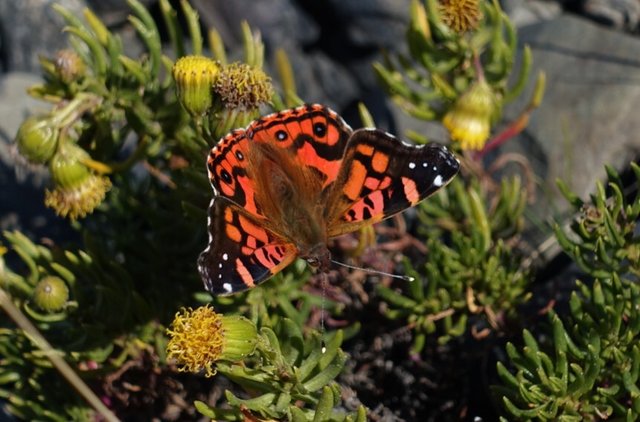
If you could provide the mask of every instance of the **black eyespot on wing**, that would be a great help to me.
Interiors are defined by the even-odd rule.
[[[315,136],[320,137],[324,137],[327,133],[327,128],[326,124],[318,122],[313,125],[313,129]]]

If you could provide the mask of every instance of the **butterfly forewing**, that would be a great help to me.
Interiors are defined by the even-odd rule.
[[[211,149],[207,162],[208,175],[216,195],[227,198],[251,214],[262,219],[266,218],[260,205],[256,201],[256,182],[252,176],[248,161],[250,144],[244,129],[237,129],[221,139],[217,145]]]
[[[418,147],[406,144],[381,130],[361,129],[354,132],[346,147],[341,169],[327,203],[327,216],[329,237],[351,232],[361,227],[384,219],[415,205],[447,184],[459,171],[459,162],[445,147],[435,144]]]
[[[291,110],[287,110],[264,117],[251,124],[247,129],[247,137],[256,142],[267,142],[290,150],[303,165],[313,168],[322,180],[322,184],[324,188],[334,182],[339,172],[340,165],[345,147],[352,132],[351,128],[334,112],[326,107],[319,105],[306,105]]]
[[[224,197],[217,196],[212,200],[209,210],[209,245],[201,254],[198,260],[198,268],[207,289],[213,294],[220,295],[235,293],[248,289],[264,281],[281,270],[294,260],[297,252],[294,246],[264,227],[251,215]]]

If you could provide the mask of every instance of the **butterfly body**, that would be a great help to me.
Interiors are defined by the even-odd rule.
[[[280,271],[299,256],[321,271],[329,271],[331,256],[327,246],[329,239],[380,221],[416,204],[449,182],[458,171],[459,163],[447,149],[441,146],[418,147],[405,144],[387,133],[374,129],[352,130],[336,113],[321,105],[308,105],[266,116],[250,124],[246,129],[233,131],[212,148],[206,163],[214,194],[209,210],[209,244],[198,259],[198,266],[207,290],[215,294],[231,294],[250,288]]]

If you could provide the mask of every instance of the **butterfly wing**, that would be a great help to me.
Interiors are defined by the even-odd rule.
[[[247,137],[256,142],[266,142],[288,150],[297,157],[298,161],[303,165],[312,168],[317,176],[321,181],[321,186],[325,188],[335,181],[339,172],[344,150],[351,135],[352,130],[337,113],[322,105],[313,104],[279,112],[264,117],[253,122],[247,129]]]
[[[246,129],[237,129],[221,139],[210,151],[207,162],[208,174],[216,195],[224,196],[259,219],[269,219],[256,196],[258,185],[256,179],[256,169],[252,169],[249,158],[255,143],[266,143],[288,151],[298,163],[313,169],[314,175],[321,180],[320,187],[325,190],[337,178],[345,147],[353,130],[335,112],[324,106],[315,104],[282,111],[265,116],[253,122]]]
[[[444,147],[434,144],[423,146],[413,146],[402,142],[391,135],[379,130],[371,129],[359,129],[353,133],[346,147],[341,168],[329,197],[326,211],[329,238],[357,230],[361,227],[384,219],[415,205],[447,184],[459,171],[459,163],[453,154]]]
[[[210,150],[207,161],[207,166],[209,178],[214,191],[214,195],[226,198],[259,219],[266,219],[261,206],[256,200],[256,181],[249,166],[250,142],[247,137],[245,129],[237,129],[225,136]]]
[[[225,295],[244,291],[264,281],[283,269],[297,257],[297,251],[294,245],[288,242],[266,228],[252,215],[225,197],[215,196],[209,208],[209,244],[198,258],[198,268],[207,289],[214,295]]]

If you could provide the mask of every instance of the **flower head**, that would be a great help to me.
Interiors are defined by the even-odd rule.
[[[49,168],[55,185],[55,189],[45,191],[45,204],[55,210],[58,215],[74,220],[79,217],[83,217],[90,213],[104,200],[106,193],[111,187],[111,182],[107,177],[96,175],[81,161],[89,157],[86,151],[74,144],[69,144],[60,147],[49,163]]]
[[[63,280],[55,276],[48,276],[40,280],[34,289],[32,297],[35,304],[44,311],[49,312],[53,312],[58,311],[64,307],[69,297],[69,291],[67,286]]]
[[[217,77],[219,71],[219,67],[217,62],[209,58],[201,56],[186,56],[179,59],[174,65],[172,71],[173,77],[176,84],[178,98],[187,111],[194,116],[201,116],[207,113],[213,102],[212,92],[213,84]]]
[[[257,342],[257,330],[255,325],[244,317],[235,315],[225,316],[216,313],[209,305],[192,310],[192,308],[184,309],[175,316],[171,328],[167,330],[167,334],[171,337],[167,346],[168,357],[176,360],[180,371],[198,372],[203,371],[207,377],[215,374],[215,362],[220,361],[227,361],[236,362],[253,353]]]
[[[441,0],[439,7],[441,17],[445,24],[455,31],[461,33],[477,28],[479,22],[482,16],[479,6],[479,0]]]
[[[270,101],[273,91],[270,79],[262,70],[244,63],[236,62],[225,66],[221,68],[219,76],[214,85],[214,90],[220,97],[225,107],[231,109],[235,109],[243,111],[255,109],[261,104]]]
[[[491,125],[491,119],[494,112],[495,102],[494,96],[490,86],[483,79],[473,84],[468,91],[460,96],[449,111],[445,115],[443,119],[444,126],[449,130],[452,140],[460,142],[462,149],[467,150],[472,149],[477,150],[481,150],[489,136]]]

